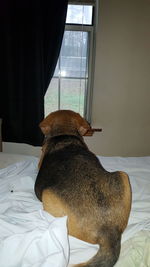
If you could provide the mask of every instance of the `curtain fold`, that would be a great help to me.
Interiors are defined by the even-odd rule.
[[[40,122],[44,117],[44,96],[54,72],[61,46],[64,31],[67,8],[68,0],[55,1],[29,0],[24,1],[16,0],[1,0],[0,7],[0,91],[0,117],[3,119],[2,130],[3,141],[21,143],[25,143],[37,146],[41,145],[43,140],[43,136],[38,126]]]

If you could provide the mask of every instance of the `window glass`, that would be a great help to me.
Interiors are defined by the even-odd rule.
[[[80,113],[83,117],[84,113],[84,105],[85,87],[85,80],[75,79],[68,79],[66,78],[61,80],[61,86],[60,105],[60,109],[68,109],[75,110],[73,111]]]
[[[93,10],[93,6],[79,5],[69,5],[68,8],[66,22],[66,28],[64,34],[63,40],[59,57],[55,70],[54,74],[46,93],[45,98],[45,116],[52,112],[56,110],[63,109],[70,109],[81,114],[83,116],[90,122],[90,109],[89,105],[90,101],[92,84],[92,66],[93,62],[92,58],[93,54],[93,30],[94,26],[92,23]]]
[[[73,24],[84,24],[91,25],[92,23],[92,11],[93,7],[92,6],[84,5],[68,5],[67,16],[66,23]]]
[[[88,34],[87,32],[73,31],[65,31],[62,46],[60,55],[55,71],[54,76],[69,77],[83,78],[86,77],[87,73],[87,54],[88,38]]]
[[[50,113],[51,111],[58,109],[71,109],[80,113],[83,117],[84,113],[84,109],[85,97],[88,75],[88,56],[87,52],[88,40],[88,32],[72,31],[65,31],[62,46],[60,55],[55,71],[54,76],[47,91],[46,97],[45,110],[46,114],[48,109]]]
[[[44,103],[45,112],[45,116],[49,114],[49,113],[54,111],[58,109],[59,97],[58,87],[59,89],[58,84],[58,78],[55,78],[53,77],[50,84],[45,96]]]

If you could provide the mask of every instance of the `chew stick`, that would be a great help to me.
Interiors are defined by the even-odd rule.
[[[95,133],[93,132],[101,132],[103,130],[100,128],[90,128],[92,129],[88,130],[84,136],[91,136]]]

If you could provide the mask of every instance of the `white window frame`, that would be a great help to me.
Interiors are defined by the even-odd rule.
[[[87,87],[85,92],[84,103],[84,113],[83,115],[86,120],[90,123],[91,123],[92,103],[93,88],[94,80],[94,73],[95,53],[95,44],[96,28],[97,12],[95,12],[97,9],[97,4],[98,0],[69,0],[67,5],[92,5],[93,7],[93,14],[92,23],[91,25],[81,24],[70,24],[66,23],[65,27],[65,31],[74,31],[87,32],[88,34],[89,40],[88,45],[89,43],[90,49],[88,46],[88,56],[87,54],[88,62],[88,71],[87,80],[88,78]],[[60,77],[58,77],[58,109],[60,109],[60,96],[61,92],[60,85]]]

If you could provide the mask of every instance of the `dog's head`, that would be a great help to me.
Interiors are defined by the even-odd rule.
[[[62,135],[78,135],[83,136],[87,135],[89,136],[93,134],[92,129],[86,120],[80,116],[80,114],[70,110],[59,110],[49,114],[39,125],[42,131],[46,138],[44,139],[46,140],[50,138],[55,136]],[[40,168],[44,155],[46,152],[47,147],[47,143],[45,140],[45,144],[43,144],[41,158],[39,164],[39,168]]]
[[[72,135],[70,134],[76,135],[77,133],[81,135],[82,136],[86,135],[87,132],[91,130],[91,128],[87,121],[83,118],[77,113],[73,111],[69,110],[59,110],[49,114],[39,125],[44,135],[47,136],[67,135]]]

